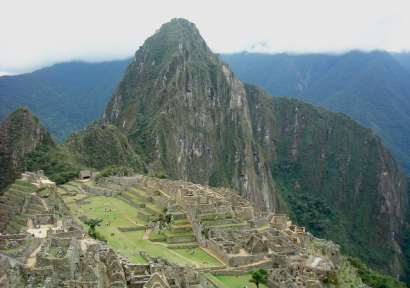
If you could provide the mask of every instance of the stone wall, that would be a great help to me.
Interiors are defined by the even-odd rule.
[[[35,277],[37,283],[42,283],[46,282],[47,279],[52,282],[49,284],[53,285],[50,287],[57,287],[57,278],[52,267],[51,266],[40,268],[33,267],[31,268],[23,266],[22,267],[22,273],[24,278],[26,279],[30,279],[30,277]]]
[[[170,236],[166,236],[166,239],[167,243],[171,244],[175,243],[179,243],[192,242],[196,241],[196,237],[193,235],[188,235],[184,236],[178,236],[174,237]]]
[[[147,229],[147,226],[137,226],[135,227],[117,227],[118,230],[122,232],[134,231]]]
[[[2,255],[3,254],[16,259],[21,262],[25,263],[28,257],[44,240],[43,238],[37,238],[33,237],[33,240],[22,247],[20,250],[12,252],[8,252],[2,251]]]
[[[52,233],[47,231],[47,237],[56,238],[67,238],[72,239],[70,238],[82,239],[83,237],[84,232],[81,230],[76,230],[72,231],[64,232],[60,232]]]
[[[41,268],[43,267],[52,266],[57,275],[61,279],[73,279],[75,274],[78,269],[78,264],[80,261],[80,249],[78,241],[74,238],[70,239],[64,238],[53,238],[48,240],[49,242],[44,244],[40,252],[36,254],[37,267]],[[57,247],[59,246],[68,247],[66,254],[61,258],[51,257],[47,255],[48,247]]]
[[[53,214],[37,214],[32,216],[32,220],[34,225],[46,225],[51,224],[55,225],[57,224],[57,220]]]
[[[114,197],[119,194],[119,193],[120,192],[116,191],[105,189],[95,187],[91,187],[86,185],[82,185],[82,189],[88,193],[95,195],[102,196],[112,196]]]

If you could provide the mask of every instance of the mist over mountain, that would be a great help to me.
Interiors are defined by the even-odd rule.
[[[209,49],[194,25],[183,19],[175,19],[163,26],[141,46],[103,112],[101,123],[115,126],[126,135],[130,144],[146,163],[149,171],[166,173],[173,178],[216,186],[230,187],[263,210],[290,213],[295,221],[322,237],[327,237],[341,244],[347,253],[360,256],[373,266],[386,272],[403,274],[407,264],[397,245],[403,245],[403,238],[392,239],[391,234],[403,235],[407,228],[408,190],[407,177],[373,131],[360,125],[344,114],[332,112],[296,99],[273,97],[257,86],[242,83],[228,65]],[[321,70],[329,69],[328,62],[323,60]]]
[[[336,113],[300,100],[284,97],[272,97],[261,87],[251,84],[245,84],[234,75],[239,73],[210,50],[195,25],[183,19],[174,19],[164,25],[139,48],[109,101],[66,98],[65,100],[31,100],[37,103],[51,102],[56,117],[50,122],[63,125],[58,119],[67,112],[67,119],[79,117],[77,107],[84,106],[97,110],[97,104],[105,107],[100,118],[80,131],[73,133],[67,142],[59,147],[58,154],[45,146],[29,153],[27,161],[29,169],[40,169],[45,166],[45,173],[56,174],[55,179],[63,181],[71,175],[62,173],[61,167],[102,169],[106,166],[120,165],[147,173],[164,173],[173,178],[219,187],[228,187],[253,203],[262,210],[289,214],[297,224],[305,226],[317,236],[331,239],[342,245],[344,253],[361,258],[374,268],[402,278],[408,275],[410,233],[408,223],[408,178],[374,131],[361,125],[343,113]],[[365,81],[369,90],[377,95],[363,105],[376,106],[382,96],[393,91],[402,91],[401,66],[389,66],[391,56],[378,52],[368,54],[362,58],[361,52],[355,51],[341,56],[318,55],[304,55],[300,61],[284,54],[274,56],[282,64],[272,71],[268,64],[264,66],[269,77],[285,91],[302,94],[309,90],[314,91],[309,97],[329,96],[326,100],[333,104],[335,97],[334,87],[339,88],[352,103],[357,98],[347,94]],[[244,71],[262,72],[250,64],[258,61],[245,59]],[[108,73],[100,72],[103,76],[93,86],[101,90]],[[382,69],[388,80],[381,79],[377,69]],[[85,74],[78,87],[89,83]],[[45,78],[40,88],[48,87]],[[405,96],[397,92],[399,101]],[[260,60],[261,65],[269,61]],[[390,82],[399,77],[398,82]]]
[[[410,52],[404,52],[402,53],[391,53],[392,57],[394,58],[402,65],[410,71]]]
[[[39,117],[46,130],[52,134],[54,138],[60,142],[64,142],[73,131],[81,129],[86,125],[100,116],[103,109],[131,60],[127,60],[96,63],[73,62],[57,64],[28,74],[0,77],[0,120],[19,106],[26,106]]]
[[[300,55],[278,54],[272,55],[243,53],[222,55],[222,58],[230,64],[238,77],[246,82],[261,85],[271,94],[275,96],[289,96],[298,98],[313,104],[323,106],[331,110],[344,112],[364,125],[370,127],[383,139],[383,143],[391,150],[400,164],[409,174],[410,168],[410,129],[408,123],[410,123],[410,71],[404,67],[409,63],[409,54],[391,54],[381,51],[376,51],[369,53],[353,51],[342,55],[332,55],[316,54]],[[399,63],[396,59],[401,59]]]

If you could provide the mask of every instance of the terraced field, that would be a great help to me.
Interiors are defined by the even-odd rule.
[[[78,222],[83,224],[85,230],[87,228],[83,223],[85,219],[103,219],[102,225],[96,228],[98,233],[107,240],[108,244],[116,251],[124,256],[133,263],[146,263],[145,259],[138,254],[140,250],[146,251],[152,256],[161,256],[172,263],[191,265],[200,268],[223,266],[220,262],[199,247],[197,242],[191,242],[172,244],[166,242],[164,237],[180,237],[189,235],[193,235],[191,231],[179,232],[165,231],[165,235],[158,235],[151,231],[146,231],[148,222],[137,215],[139,212],[154,218],[163,211],[151,201],[155,200],[155,196],[148,195],[146,192],[135,188],[129,189],[132,191],[123,191],[119,197],[114,197],[94,196],[88,197],[75,185],[66,184],[61,186],[58,191]],[[185,224],[190,223],[185,219],[175,220],[176,224]],[[142,229],[131,231],[120,231],[118,227],[127,228]],[[181,218],[183,213],[179,211],[171,213]],[[135,207],[135,203],[146,207],[139,208]],[[83,201],[78,201],[83,197]]]

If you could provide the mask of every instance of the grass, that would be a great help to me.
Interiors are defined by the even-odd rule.
[[[14,248],[4,250],[0,249],[0,251],[2,251],[4,253],[10,253],[15,252],[21,249],[23,249],[23,247],[24,246],[20,245]],[[33,238],[29,240],[26,245],[27,245],[31,244],[34,240],[34,238]]]
[[[57,253],[59,249],[59,247],[52,247],[48,250],[48,254],[51,256],[49,257],[57,257]],[[65,256],[67,251],[65,251],[67,250],[63,248],[63,255]]]
[[[187,255],[185,249],[168,249],[165,243],[155,243],[143,238],[145,230],[121,232],[116,227],[136,227],[135,221],[146,226],[147,222],[137,216],[137,212],[142,211],[117,198],[113,197],[96,196],[88,198],[91,204],[82,204],[80,209],[75,203],[67,203],[72,212],[76,212],[75,218],[85,214],[89,219],[103,219],[102,226],[95,229],[102,236],[106,238],[109,245],[117,252],[121,254],[133,263],[148,263],[138,252],[142,250],[147,252],[152,256],[160,256],[172,263],[193,265],[197,264],[201,267],[207,267],[212,264],[205,265],[203,262],[213,263],[212,266],[220,266],[222,264],[202,250],[198,248],[195,256]],[[192,232],[186,232],[178,234],[167,231],[172,236],[192,235]],[[150,232],[150,238],[156,238],[161,236]],[[105,212],[105,209],[114,209],[115,212]],[[111,226],[105,226],[110,220]],[[65,202],[66,200],[70,197],[64,197]],[[83,227],[87,230],[87,225]],[[79,220],[80,224],[84,222]]]
[[[355,287],[361,287],[363,284],[361,278],[356,273],[352,273],[351,270],[353,267],[347,265],[347,261],[344,259],[342,263],[338,272],[338,276],[341,288],[342,287],[352,288]]]
[[[187,257],[185,258],[195,259],[195,261],[199,264],[201,268],[211,267],[222,266],[222,264],[216,259],[201,249],[199,248],[194,248],[190,251],[186,249],[175,249],[171,250],[182,256]],[[195,252],[195,255],[191,255],[191,251]],[[204,264],[204,262],[206,262],[209,264]]]
[[[265,224],[259,227],[256,228],[259,230],[263,230],[269,228],[269,224],[267,224],[269,223]]]
[[[240,275],[238,277],[232,276],[215,276],[210,273],[206,273],[207,276],[220,287],[223,288],[242,288],[245,286],[252,287],[256,287],[256,285],[248,281],[251,279],[250,274]],[[267,285],[263,284],[259,284],[259,287],[264,287],[262,288],[268,287]]]
[[[164,235],[160,235],[155,233],[152,231],[151,232],[149,235],[149,239],[155,240],[160,239],[165,241],[165,237]]]
[[[120,192],[122,195],[126,195],[130,197],[132,201],[138,204],[146,204],[146,202],[142,201],[135,195],[125,190]]]

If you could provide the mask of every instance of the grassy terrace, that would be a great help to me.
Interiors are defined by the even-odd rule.
[[[119,252],[133,263],[146,263],[146,261],[138,252],[143,250],[154,256],[160,256],[166,259],[172,263],[194,265],[198,267],[221,266],[222,264],[199,248],[195,249],[196,255],[189,254],[183,249],[168,249],[166,242],[153,242],[143,238],[160,239],[164,239],[164,236],[151,232],[149,236],[144,237],[145,229],[141,230],[124,232],[119,231],[116,227],[134,227],[149,224],[137,216],[138,212],[147,213],[142,209],[138,209],[119,199],[114,197],[109,197],[95,196],[88,199],[92,204],[82,204],[80,209],[69,197],[64,197],[64,199],[79,222],[84,223],[77,218],[81,216],[86,216],[91,219],[103,219],[102,226],[97,228],[97,232],[107,239],[108,244],[117,252]],[[167,235],[174,236],[192,235],[192,232],[186,232],[177,234],[166,230]],[[104,210],[114,210],[114,212],[107,212]],[[104,225],[111,222],[110,226]],[[207,261],[210,264],[202,264]],[[152,207],[159,208],[152,204]],[[86,230],[88,228],[83,224]]]
[[[146,204],[146,202],[141,201],[136,195],[125,190],[121,191],[122,196],[123,195],[126,195],[130,197],[131,197],[132,201],[138,204]]]
[[[249,282],[250,278],[251,279],[250,275],[239,275],[238,277],[232,276],[215,276],[210,273],[206,273],[206,275],[220,287],[223,288],[242,288],[246,286],[251,287],[256,287],[255,284]],[[263,284],[259,284],[259,287],[263,288],[268,287],[267,285]]]
[[[133,187],[129,187],[129,189],[135,193],[136,193],[142,196],[147,198],[150,197],[153,199],[156,199],[158,196],[149,195],[146,191]]]
[[[269,228],[269,224],[265,224],[259,227],[256,228],[259,230],[264,230],[268,228]]]
[[[20,245],[16,247],[11,249],[1,250],[0,248],[0,252],[1,251],[4,253],[10,253],[15,252],[23,248],[22,245]],[[28,241],[26,245],[27,245],[31,244],[34,240],[34,238],[32,238],[32,239]]]
[[[189,223],[188,219],[184,218],[186,219],[182,219],[174,220],[174,224],[179,225],[189,224]]]
[[[30,183],[25,184],[25,182],[23,186],[23,183],[14,183],[13,186],[15,186],[25,188],[34,189],[34,186],[30,185],[31,181]]]

